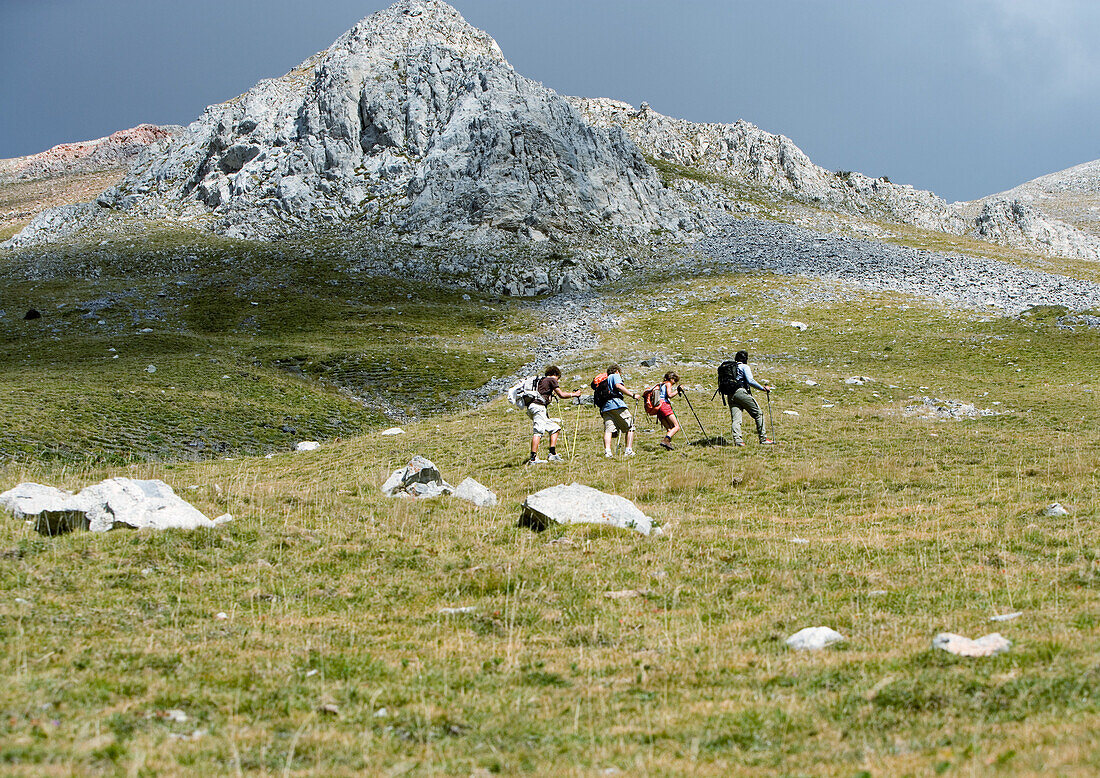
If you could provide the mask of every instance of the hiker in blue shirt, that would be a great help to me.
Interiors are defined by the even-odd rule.
[[[622,398],[624,394],[638,400],[639,395],[624,384],[618,364],[611,364],[607,371],[607,383],[612,397],[599,408],[604,424],[605,457],[609,458],[613,457],[612,447],[612,438],[617,436],[622,432],[626,433],[626,446],[623,457],[631,457],[635,456],[632,446],[635,429],[632,416]]]
[[[736,389],[733,395],[727,397],[731,418],[731,429],[734,445],[744,446],[741,427],[743,409],[755,420],[759,440],[761,444],[773,444],[772,440],[767,437],[763,412],[751,393],[751,387],[770,394],[771,387],[757,383],[748,364],[748,351],[742,350],[737,352],[734,359],[737,364]]]

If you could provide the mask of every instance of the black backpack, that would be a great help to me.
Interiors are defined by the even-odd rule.
[[[718,376],[718,393],[722,394],[724,400],[732,396],[738,388],[738,363],[733,360],[728,360],[721,363],[717,370]]]

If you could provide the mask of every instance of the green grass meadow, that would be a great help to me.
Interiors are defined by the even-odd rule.
[[[21,776],[350,775],[1094,775],[1100,772],[1100,489],[1100,330],[1060,328],[1057,309],[1011,318],[795,278],[737,274],[604,290],[605,302],[622,325],[604,334],[601,350],[563,359],[564,388],[578,388],[614,358],[638,390],[675,368],[709,437],[729,433],[729,415],[712,397],[717,362],[742,347],[750,350],[756,376],[775,385],[769,407],[777,446],[756,446],[747,417],[745,448],[688,445],[704,437],[690,409],[676,402],[683,430],[674,453],[661,450],[652,420],[640,418],[635,459],[604,460],[598,418],[591,406],[556,405],[565,425],[562,465],[524,466],[530,422],[500,399],[473,409],[452,405],[450,396],[524,364],[538,335],[530,311],[513,301],[476,297],[406,281],[357,278],[283,265],[282,289],[228,269],[181,287],[166,272],[128,289],[110,271],[65,284],[24,279],[6,285],[0,361],[0,488],[30,480],[75,489],[112,475],[162,478],[209,516],[232,512],[235,521],[212,531],[84,533],[48,538],[9,518],[0,527],[0,774]],[[632,499],[664,528],[658,537],[583,526],[535,532],[517,527],[521,501],[533,491],[573,480]],[[483,510],[449,497],[423,501],[386,498],[377,487],[415,453],[429,457],[454,485],[470,475],[497,492],[499,505]],[[1008,653],[985,659],[959,658],[931,648],[942,630],[974,637],[999,631],[1014,644]],[[917,397],[962,401],[996,414],[942,422],[910,414]],[[783,640],[805,626],[837,628],[848,640],[821,652],[792,652]],[[403,436],[383,437],[384,406],[416,415]],[[293,453],[295,440],[321,439],[317,452]],[[1063,518],[1042,515],[1053,501],[1070,510]],[[988,618],[1014,610],[1023,616],[996,624]],[[49,315],[23,322],[29,306]]]

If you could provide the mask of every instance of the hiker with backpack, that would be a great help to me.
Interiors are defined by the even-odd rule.
[[[750,389],[755,388],[770,395],[771,387],[757,383],[748,364],[749,355],[747,351],[741,350],[736,353],[734,360],[723,362],[718,369],[718,393],[722,394],[724,404],[729,407],[731,418],[731,432],[735,446],[744,446],[741,429],[742,411],[747,412],[755,422],[760,443],[767,445],[775,443],[767,435],[763,412],[752,394]]]
[[[671,451],[673,447],[671,442],[674,435],[681,430],[680,426],[670,401],[672,397],[683,395],[683,389],[679,386],[680,378],[676,373],[670,371],[665,374],[661,382],[645,393],[647,413],[657,416],[658,420],[666,430],[666,434],[659,444],[664,448]]]
[[[625,394],[636,400],[641,396],[624,385],[618,364],[611,364],[605,374],[596,377],[592,383],[594,391],[593,403],[599,410],[604,423],[604,435],[605,457],[609,458],[613,457],[611,441],[621,433],[626,433],[626,446],[623,457],[635,457],[632,445],[635,430],[632,415],[622,398]]]
[[[533,426],[529,464],[540,464],[548,462],[561,462],[562,458],[556,451],[557,438],[562,426],[548,417],[548,408],[555,396],[562,399],[581,397],[582,391],[566,392],[559,388],[561,372],[559,366],[551,365],[545,369],[545,374],[535,385],[533,395],[528,395],[526,401],[526,409]],[[549,435],[549,453],[547,459],[538,459],[538,452],[542,435]]]

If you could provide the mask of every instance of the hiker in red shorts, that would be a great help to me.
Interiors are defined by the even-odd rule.
[[[676,373],[670,371],[665,374],[661,383],[655,393],[658,401],[657,416],[658,420],[667,431],[664,437],[660,442],[661,446],[669,450],[674,450],[671,442],[672,438],[681,428],[670,401],[671,398],[682,394],[679,384],[680,378]]]

